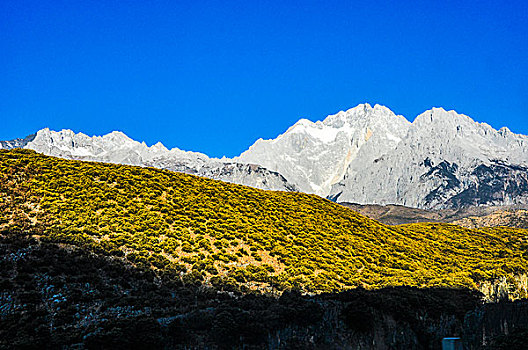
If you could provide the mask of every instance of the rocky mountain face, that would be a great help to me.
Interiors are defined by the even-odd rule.
[[[363,204],[398,204],[419,208],[434,209],[489,205],[508,205],[528,202],[528,137],[514,134],[505,128],[498,131],[486,124],[476,123],[468,117],[451,111],[435,108],[420,115],[409,127],[406,136],[393,149],[377,158],[375,162],[364,164],[361,171],[347,173],[341,182],[333,187],[330,196],[340,201],[351,201]]]
[[[0,149],[7,149],[7,150],[15,148],[22,148],[26,146],[29,142],[33,141],[36,136],[36,134],[32,134],[24,138],[18,138],[13,140],[7,141],[0,141]]]
[[[352,202],[362,204],[394,204],[426,209],[462,208],[472,206],[505,205],[528,203],[528,136],[514,134],[506,128],[496,130],[486,124],[477,123],[467,116],[439,108],[434,108],[419,115],[413,123],[383,107],[365,104],[328,117],[324,121],[313,123],[303,119],[274,140],[259,140],[235,160],[260,164],[283,175],[303,191],[318,194],[340,202]]]
[[[171,157],[159,157],[150,161],[146,161],[144,165],[149,166],[206,177],[227,182],[239,184],[261,189],[270,190],[293,191],[298,191],[297,187],[286,180],[282,175],[277,172],[271,171],[261,166],[254,164],[244,164],[214,159],[209,159],[203,162],[198,162],[185,159],[175,159]]]
[[[213,159],[202,153],[185,151],[175,148],[170,150],[160,143],[150,146],[131,139],[122,132],[115,131],[106,135],[90,137],[82,133],[75,133],[70,130],[53,131],[46,128],[26,138],[2,142],[0,149],[22,148],[31,149],[44,154],[69,159],[104,162],[143,166],[148,166],[182,172],[245,185],[257,188],[272,190],[295,191],[296,187],[288,182],[283,176],[278,173],[253,164],[240,164],[225,160]]]
[[[305,119],[300,120],[275,139],[267,140],[259,139],[249,149],[233,159],[213,159],[201,153],[183,151],[176,148],[169,150],[159,143],[150,147],[129,138],[121,132],[113,132],[107,135],[90,137],[81,133],[76,134],[69,130],[55,131],[44,129],[29,137],[0,143],[0,148],[24,147],[49,155],[66,158],[149,166],[184,172],[264,189],[293,191],[297,190],[322,196],[338,202],[385,205],[390,204],[430,210],[463,208],[475,206],[495,206],[528,204],[528,136],[514,134],[506,128],[496,130],[486,124],[473,121],[470,117],[440,108],[434,108],[421,114],[412,122],[380,105],[361,104],[351,109],[337,113],[315,123]]]
[[[314,123],[305,119],[300,120],[283,134],[272,140],[259,140],[234,160],[245,163],[255,163],[280,173],[298,186],[301,191],[316,194],[325,197],[329,195],[333,186],[340,182],[347,174],[358,171],[362,164],[369,164],[374,162],[377,158],[395,148],[405,135],[410,124],[403,116],[397,116],[387,108],[377,105],[373,107],[367,104],[363,104],[344,112],[329,116],[322,121]]]

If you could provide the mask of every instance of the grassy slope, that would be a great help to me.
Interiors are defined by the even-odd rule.
[[[181,278],[187,283],[205,281],[214,285],[260,289],[296,288],[314,292],[339,290],[360,286],[375,288],[391,285],[477,287],[481,281],[526,272],[528,265],[528,230],[502,228],[471,230],[444,224],[420,224],[392,227],[383,225],[336,204],[316,196],[298,193],[272,192],[162,170],[119,165],[62,160],[23,150],[0,151],[0,230],[29,231],[40,240],[71,244],[130,261],[137,266],[155,270],[158,274]]]

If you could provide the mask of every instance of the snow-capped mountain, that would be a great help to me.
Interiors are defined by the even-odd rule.
[[[410,124],[403,116],[396,115],[387,108],[377,105],[373,107],[367,104],[363,104],[343,112],[329,116],[322,121],[312,122],[305,119],[300,120],[283,134],[272,140],[257,140],[250,148],[234,160],[239,162],[260,164],[268,169],[278,172],[297,185],[301,191],[325,196],[329,195],[331,189],[334,184],[339,183],[348,172],[358,170],[364,164],[370,164],[380,155],[388,152],[396,146],[406,135]]]
[[[273,140],[259,140],[235,160],[260,164],[268,169],[278,171],[303,191],[327,197],[337,201],[364,204],[397,204],[421,208],[436,209],[477,205],[498,205],[528,203],[528,136],[514,134],[506,128],[497,131],[488,125],[475,122],[470,117],[440,108],[434,108],[421,114],[411,123],[382,106],[363,104],[344,112],[340,112],[315,123],[303,119]]]
[[[440,108],[434,108],[418,116],[413,123],[409,125],[407,134],[394,148],[378,157],[374,162],[364,163],[362,169],[349,169],[344,178],[332,188],[330,196],[344,202],[351,201],[363,204],[400,204],[408,206],[433,209],[454,208],[475,205],[504,205],[528,203],[528,136],[514,134],[506,128],[496,130],[487,124],[474,122],[470,117]]]
[[[228,160],[213,159],[202,153],[184,151],[177,148],[169,149],[159,142],[150,147],[143,143],[133,140],[121,132],[115,131],[103,136],[88,136],[82,133],[75,133],[70,130],[53,131],[46,128],[39,131],[23,140],[19,139],[0,143],[0,148],[28,148],[47,155],[70,159],[105,162],[143,166],[149,166],[188,173],[211,178],[269,190],[293,191],[298,189],[291,184],[281,175],[257,165],[232,163]]]
[[[24,147],[49,155],[66,158],[158,167],[265,189],[280,190],[297,190],[312,193],[338,201],[365,204],[397,204],[426,209],[459,208],[468,206],[528,204],[528,136],[514,134],[506,128],[496,130],[486,124],[473,121],[470,117],[440,108],[434,108],[421,114],[412,122],[380,105],[361,104],[354,108],[327,117],[322,121],[312,122],[303,118],[273,140],[259,139],[246,151],[233,159],[215,159],[201,153],[184,151],[176,148],[169,150],[160,143],[150,146],[133,140],[120,132],[113,132],[107,135],[91,137],[65,129],[58,132],[44,129],[24,139],[0,142],[0,148]]]
[[[0,149],[7,149],[7,150],[15,148],[22,148],[24,147],[35,138],[36,134],[32,134],[24,138],[18,138],[13,140],[7,141],[0,141]]]

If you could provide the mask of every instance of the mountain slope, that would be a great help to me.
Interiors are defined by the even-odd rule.
[[[528,228],[528,224],[525,218],[527,205],[515,206],[498,206],[468,207],[460,209],[428,210],[414,208],[397,205],[362,205],[351,203],[339,203],[363,215],[386,224],[395,225],[424,222],[436,222],[451,223],[470,228],[502,226],[521,228]]]
[[[497,227],[501,226],[510,227],[516,227],[528,229],[528,210],[524,210],[498,210],[488,215],[482,216],[471,216],[454,221],[455,224],[470,228],[485,227]]]
[[[73,161],[44,156],[28,150],[0,151],[0,348],[152,349],[235,348],[371,349],[373,343],[379,348],[437,348],[442,338],[449,335],[462,336],[466,347],[479,348],[484,343],[512,348],[509,344],[527,336],[522,327],[528,324],[526,301],[483,304],[482,294],[459,287],[479,288],[493,298],[526,298],[527,230],[506,229],[469,230],[451,225],[430,224],[386,227],[320,197],[297,193],[269,192],[164,170],[110,164]],[[288,288],[314,292],[348,289],[357,286],[373,287],[404,285],[455,287],[423,289],[404,287],[369,290],[357,288],[338,293],[303,295]],[[249,292],[255,288],[268,294]]]
[[[65,160],[41,155],[27,150],[0,151],[0,194],[0,231],[30,232],[40,240],[72,245],[126,260],[135,265],[175,278],[181,276],[186,283],[205,282],[210,284],[271,291],[293,288],[314,292],[346,289],[361,286],[372,288],[395,285],[468,287],[477,288],[487,281],[526,273],[528,262],[525,230],[503,228],[471,230],[452,225],[427,224],[393,227],[385,226],[318,196],[289,192],[271,192],[158,169]]]
[[[365,164],[362,172],[349,172],[341,182],[333,187],[331,196],[341,201],[365,204],[395,204],[428,209],[459,208],[468,206],[528,204],[528,137],[511,133],[508,129],[495,130],[488,125],[474,122],[469,117],[439,108],[435,108],[420,115],[411,125],[407,134],[395,148],[372,163]]]
[[[496,206],[528,204],[528,136],[514,134],[506,128],[496,130],[487,124],[474,122],[470,117],[440,108],[434,108],[419,115],[412,123],[383,106],[362,104],[354,108],[329,116],[322,121],[312,122],[303,118],[276,138],[271,140],[257,140],[249,149],[233,159],[214,159],[200,153],[183,151],[176,148],[169,150],[160,143],[150,146],[133,140],[118,131],[101,137],[90,137],[67,130],[57,132],[44,129],[29,138],[0,142],[0,149],[27,148],[44,154],[68,158],[155,167],[194,174],[224,181],[247,185],[255,188],[313,193],[339,202],[386,205],[391,204],[423,209],[457,209],[475,206]]]
[[[183,172],[230,182],[238,183],[258,188],[276,190],[295,191],[296,187],[279,174],[254,164],[240,164],[225,160],[213,159],[202,153],[185,151],[175,148],[169,150],[160,142],[150,147],[143,143],[133,140],[121,132],[115,131],[106,135],[90,137],[82,133],[75,133],[70,130],[53,131],[46,128],[24,139],[3,142],[0,147],[5,149],[20,148],[31,149],[44,154],[68,159],[72,159],[154,167]]]
[[[358,168],[363,164],[371,163],[381,155],[394,148],[406,134],[410,124],[404,117],[396,115],[387,108],[377,105],[373,107],[367,104],[363,104],[344,112],[340,112],[315,123],[305,119],[300,120],[283,134],[272,140],[258,140],[247,150],[234,160],[245,163],[254,163],[279,172],[291,182],[296,184],[302,192],[314,193],[324,197],[328,195],[332,186],[341,180],[347,171]]]
[[[474,348],[505,332],[504,324],[508,324],[510,332],[527,321],[526,312],[528,302],[484,304],[478,292],[460,289],[423,289],[404,287],[370,291],[358,289],[341,293],[310,296],[287,291],[278,297],[253,294],[225,293],[199,285],[183,285],[169,279],[160,279],[150,271],[143,271],[117,259],[74,247],[0,234],[0,284],[2,288],[0,299],[0,349],[174,349],[233,348],[254,349],[295,347],[305,349],[371,349],[374,342],[381,348],[431,348],[436,348],[444,335],[475,335],[462,338]]]

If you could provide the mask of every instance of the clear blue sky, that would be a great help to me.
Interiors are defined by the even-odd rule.
[[[525,1],[392,1],[388,2],[354,1],[198,1],[151,1],[1,0],[0,5],[0,140],[24,136],[44,127],[55,129],[70,128],[93,136],[120,129],[133,138],[151,144],[161,140],[166,146],[204,152],[212,156],[237,155],[260,137],[274,138],[301,117],[316,120],[364,102],[383,104],[412,120],[420,113],[434,106],[453,109],[498,128],[506,125],[515,132],[528,134],[528,7]]]

